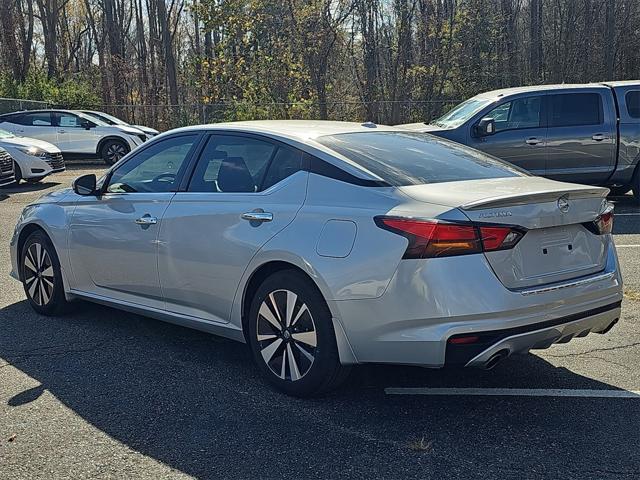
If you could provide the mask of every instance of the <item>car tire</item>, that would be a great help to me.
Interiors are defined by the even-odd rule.
[[[640,165],[636,167],[633,178],[632,183],[633,194],[635,202],[635,203],[640,204]]]
[[[18,185],[23,178],[23,175],[21,170],[18,164],[14,162],[14,170],[15,180],[15,184]]]
[[[59,260],[54,247],[49,238],[43,231],[37,230],[28,237],[20,253],[20,259],[21,277],[26,296],[31,306],[37,313],[48,316],[64,313],[70,307],[65,297]]]
[[[249,310],[247,336],[254,360],[265,379],[279,390],[292,396],[307,397],[322,394],[338,387],[348,376],[349,368],[341,365],[330,311],[323,297],[313,282],[304,275],[294,270],[284,270],[269,276],[256,291]]]
[[[124,142],[120,140],[107,140],[103,145],[100,151],[100,155],[104,161],[108,165],[112,165],[114,164],[130,151],[128,145]]]
[[[623,196],[627,194],[627,193],[633,189],[630,185],[624,185],[626,186],[614,187],[609,187],[610,189],[610,195],[613,196]]]

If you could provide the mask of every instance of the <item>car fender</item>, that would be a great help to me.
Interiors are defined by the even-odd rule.
[[[103,147],[106,142],[113,140],[122,142],[126,144],[131,151],[136,147],[132,146],[132,142],[131,142],[122,135],[108,135],[102,138],[101,138],[97,145],[96,152],[97,155],[100,155]]]
[[[26,228],[30,229],[35,226],[45,232],[51,241],[56,251],[61,266],[63,283],[66,297],[72,282],[72,277],[67,240],[68,232],[68,219],[75,208],[75,203],[38,203],[27,206],[23,211],[15,228],[10,244],[12,265],[14,277],[19,277],[19,241]]]

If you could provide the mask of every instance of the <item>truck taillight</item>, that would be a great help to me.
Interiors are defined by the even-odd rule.
[[[410,241],[403,258],[429,258],[469,254],[513,248],[524,235],[524,231],[508,226],[484,226],[480,224],[464,223],[446,223],[429,220],[380,216],[375,218],[376,224],[384,229],[403,236]]]

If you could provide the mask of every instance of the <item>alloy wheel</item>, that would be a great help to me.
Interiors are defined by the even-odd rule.
[[[24,259],[24,280],[27,292],[30,298],[39,306],[43,306],[48,304],[53,294],[54,286],[54,273],[53,264],[48,252],[40,243],[32,243],[26,251]]]
[[[107,157],[110,162],[114,163],[118,161],[127,154],[126,149],[123,145],[118,143],[115,143],[108,146],[106,153]]]
[[[257,339],[262,358],[273,374],[283,380],[296,381],[304,377],[309,371],[314,362],[317,345],[317,333],[312,315],[306,304],[300,300],[294,292],[287,290],[276,290],[268,294],[260,306],[257,317]]]

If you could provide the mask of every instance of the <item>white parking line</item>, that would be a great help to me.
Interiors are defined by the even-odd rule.
[[[582,389],[530,389],[508,388],[446,388],[390,387],[385,389],[385,393],[389,395],[416,395],[439,396],[512,396],[535,397],[574,397],[597,398],[629,398],[640,399],[640,390],[604,390]]]
[[[640,247],[640,244],[626,244],[622,245],[616,245],[616,248],[636,248]]]
[[[640,212],[635,212],[637,213],[615,213],[615,216],[636,216],[640,215]]]

